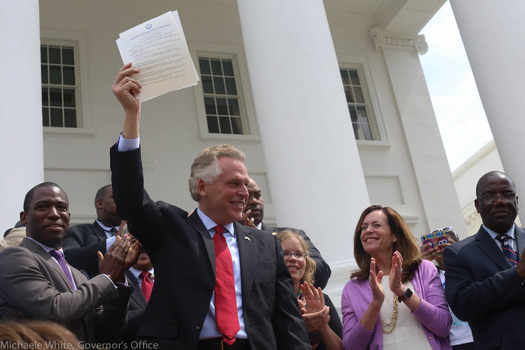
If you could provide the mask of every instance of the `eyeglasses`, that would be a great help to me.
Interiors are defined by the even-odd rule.
[[[477,197],[478,200],[482,200],[485,203],[490,204],[494,203],[497,199],[499,197],[505,202],[511,202],[515,200],[516,198],[516,193],[512,192],[506,192],[502,193],[487,193]]]
[[[295,259],[300,260],[304,259],[307,255],[306,253],[298,252],[285,252],[283,253],[285,260],[291,259],[290,258],[293,256]]]

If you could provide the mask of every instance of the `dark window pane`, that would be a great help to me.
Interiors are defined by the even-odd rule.
[[[213,78],[215,90],[216,95],[217,94],[225,94],[225,92],[224,79],[221,77],[215,77]]]
[[[223,65],[224,75],[227,76],[232,76],[233,78],[234,74],[232,62],[231,60],[223,60]]]
[[[67,127],[76,128],[77,126],[76,114],[76,110],[74,109],[65,109],[64,111],[65,123],[65,127]]]
[[[236,118],[231,118],[231,122],[232,126],[233,134],[244,134],[242,125],[242,121],[241,118],[240,118],[234,117]]]
[[[356,70],[352,70],[348,73],[350,73],[351,81],[353,85],[360,85],[360,82],[357,71]]]
[[[205,104],[206,114],[209,115],[215,115],[217,114],[215,102],[214,98],[205,98]]]
[[[229,115],[232,116],[240,116],[240,110],[239,106],[238,101],[237,99],[230,99],[232,98],[228,99],[229,109]]]
[[[350,84],[350,81],[347,70],[345,69],[341,69],[340,71],[343,83],[344,84]]]
[[[62,50],[63,64],[72,65],[74,65],[74,52],[72,47],[63,47]]]
[[[228,111],[226,103],[226,99],[222,98],[218,98],[216,99],[218,114],[221,115],[228,115]]]
[[[47,84],[48,82],[48,69],[47,65],[41,65],[41,76],[42,84]]]
[[[60,47],[53,46],[49,46],[49,62],[51,63],[60,64],[61,62],[61,60]]]
[[[54,127],[63,127],[62,110],[63,109],[57,108],[51,108],[51,126]]]
[[[50,91],[50,105],[53,106],[62,106],[62,98],[61,89],[51,88]]]
[[[207,116],[207,120],[208,128],[209,133],[220,133],[219,128],[217,117],[213,116]]]
[[[42,88],[42,105],[44,106],[48,106],[49,104],[49,98],[48,94],[49,92],[47,88]]]
[[[232,132],[230,124],[230,118],[226,117],[219,117],[219,122],[220,126],[221,134],[231,134]]]
[[[352,87],[350,86],[345,86],[344,91],[345,89],[345,94],[347,102],[352,103],[356,102],[353,94]]]
[[[234,78],[225,78],[227,95],[228,94],[231,95],[237,95],[237,92],[235,80]]]
[[[49,112],[48,108],[44,107],[43,109],[42,107],[42,114],[43,122],[43,126],[49,126]]]
[[[62,84],[61,69],[61,67],[59,66],[55,66],[51,65],[49,66],[50,72],[50,83],[53,84]]]
[[[64,106],[67,107],[76,107],[75,92],[75,90],[73,89],[63,89],[63,96]]]
[[[213,94],[213,85],[212,80],[210,76],[201,76],[202,80],[203,92]]]
[[[356,106],[348,106],[351,118],[352,123],[356,123],[357,121],[357,113],[355,107]]]
[[[359,124],[353,124],[354,134],[356,140],[357,140],[361,139],[359,137],[359,131],[360,129]]]
[[[362,89],[361,87],[354,87],[354,91],[357,104],[358,103],[365,103],[365,102]]]
[[[41,63],[47,63],[48,61],[47,50],[47,46],[41,46]]]
[[[218,59],[211,59],[210,61],[212,74],[215,75],[222,75],[221,61]]]
[[[209,64],[209,60],[206,58],[199,58],[199,65],[201,74],[211,74],[210,66]]]
[[[74,67],[63,67],[63,84],[66,85],[75,85],[75,71]]]
[[[357,108],[358,122],[361,123],[369,123],[369,120],[367,115],[366,108],[362,106],[358,106]]]

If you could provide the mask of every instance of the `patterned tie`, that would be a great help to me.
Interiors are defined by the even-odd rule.
[[[63,252],[53,249],[48,253],[56,259],[60,266],[60,267],[66,276],[69,281],[72,288],[72,289],[76,289],[75,286],[71,272],[67,265],[66,261],[65,261]]]
[[[144,271],[139,275],[141,276],[142,284],[142,291],[147,302],[148,301],[149,303],[149,301],[153,287],[153,281],[149,278],[150,274],[148,271]]]
[[[508,240],[509,237],[505,234],[505,235],[500,234],[495,238],[501,242],[502,248],[504,254],[512,265],[512,266],[516,266],[518,262],[518,257],[517,252],[513,250],[511,246],[509,245]]]
[[[223,339],[228,345],[232,345],[235,341],[235,336],[240,329],[237,311],[236,296],[233,269],[232,258],[223,233],[225,229],[223,226],[216,226],[215,229],[214,241],[216,261],[215,305],[217,326],[218,330],[223,334]]]
[[[109,232],[111,236],[115,236],[118,232],[118,229],[114,227],[112,227],[109,231]]]

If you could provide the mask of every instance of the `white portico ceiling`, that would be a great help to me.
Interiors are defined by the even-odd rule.
[[[447,0],[324,0],[326,11],[330,13],[339,12],[349,13],[374,17],[378,24],[384,31],[389,33],[408,34],[413,35],[418,34],[421,30]]]

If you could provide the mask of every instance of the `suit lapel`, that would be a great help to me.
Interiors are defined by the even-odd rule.
[[[98,237],[99,241],[103,241],[107,239],[107,236],[105,230],[95,221],[92,225],[94,231],[96,236]]]
[[[215,252],[213,239],[199,217],[195,209],[192,214],[187,218],[187,222],[198,231],[201,235],[203,239],[204,243],[212,269],[214,275],[215,277]]]
[[[48,253],[39,245],[30,239],[28,238],[24,238],[20,245],[30,250],[34,253],[39,256],[44,260],[45,260],[49,268],[53,269],[57,273],[64,285],[69,290],[73,290],[72,286],[71,286],[69,281],[60,267],[54,260],[49,253]],[[81,273],[70,267],[75,283],[79,284],[78,283],[80,277],[77,275]],[[54,283],[58,282],[55,278]]]
[[[512,266],[508,260],[503,254],[500,249],[485,229],[482,226],[479,231],[476,235],[476,239],[478,247],[502,270],[508,269]]]
[[[125,273],[125,274],[129,280],[133,285],[135,288],[133,292],[131,293],[130,298],[131,299],[138,305],[143,308],[147,307],[147,302],[142,291],[139,287],[138,281],[133,274],[128,269]]]
[[[518,259],[519,258],[521,258],[521,256],[525,248],[525,230],[516,226],[515,227],[515,236],[517,244]]]
[[[257,253],[256,246],[257,243],[255,239],[248,228],[240,224],[234,223],[234,228],[237,236],[237,240],[239,251],[241,269],[242,291],[243,300],[248,300],[253,282],[255,271],[255,265],[257,260],[256,251]]]

